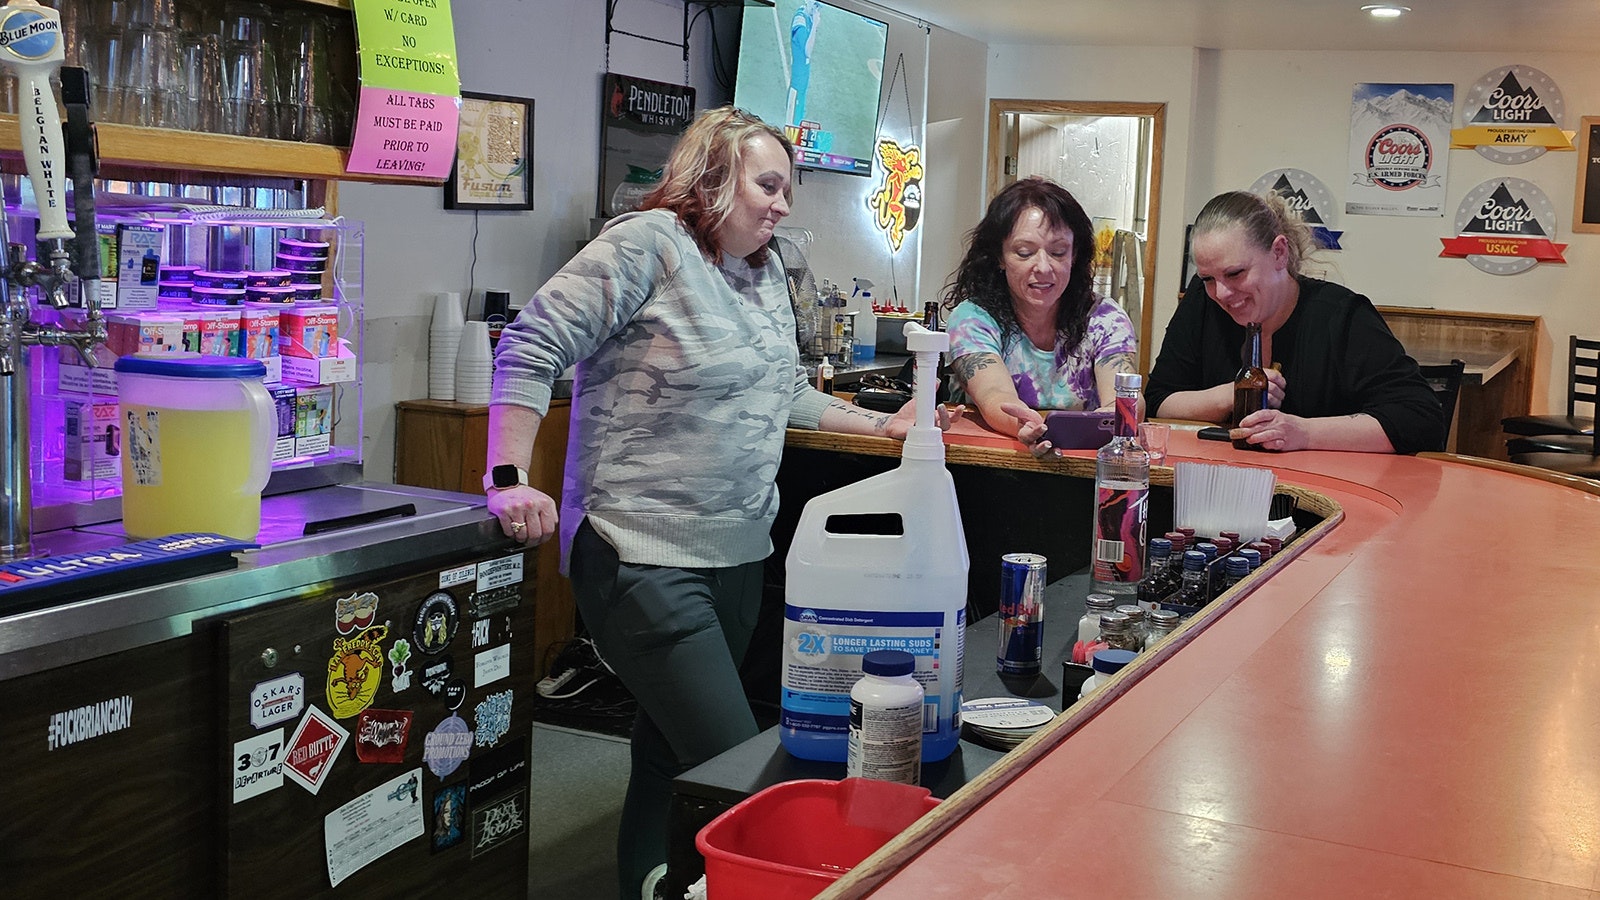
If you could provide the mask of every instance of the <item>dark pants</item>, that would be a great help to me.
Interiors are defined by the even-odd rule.
[[[673,777],[754,736],[758,731],[737,673],[756,621],[761,599],[763,564],[759,561],[734,567],[688,569],[620,563],[617,552],[585,520],[574,537],[570,557],[570,573],[576,605],[601,655],[638,701],[639,711],[632,733],[630,779],[621,817],[618,842],[619,883],[622,900],[638,898],[645,875],[668,858],[668,819]]]

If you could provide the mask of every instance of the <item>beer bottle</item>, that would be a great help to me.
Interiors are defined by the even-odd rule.
[[[1234,381],[1234,406],[1231,426],[1238,427],[1241,420],[1253,412],[1268,408],[1268,379],[1263,365],[1261,327],[1260,323],[1249,323],[1243,353],[1243,364]],[[1232,442],[1235,448],[1245,450],[1258,450],[1262,448],[1243,439],[1236,439]]]

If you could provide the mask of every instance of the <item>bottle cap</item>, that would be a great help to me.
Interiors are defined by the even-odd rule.
[[[1218,547],[1212,543],[1207,541],[1203,541],[1195,544],[1195,549],[1204,554],[1208,561],[1215,558],[1218,554]]]
[[[1225,574],[1232,576],[1241,576],[1248,575],[1250,570],[1250,565],[1249,561],[1246,557],[1239,555],[1233,555],[1225,558],[1223,564]]]
[[[1236,551],[1237,554],[1247,559],[1252,570],[1256,569],[1261,564],[1262,558],[1261,553],[1253,548],[1247,547]]]
[[[1148,616],[1149,620],[1152,624],[1168,627],[1175,627],[1179,624],[1181,617],[1177,611],[1168,609],[1157,609],[1150,612]]]
[[[1096,673],[1108,675],[1118,672],[1135,659],[1137,655],[1134,651],[1118,649],[1106,649],[1095,652],[1092,659],[1092,667]]]
[[[1104,612],[1109,612],[1113,610],[1117,604],[1115,598],[1110,595],[1101,593],[1092,593],[1086,596],[1086,606],[1090,611],[1097,610]]]
[[[1199,571],[1203,570],[1207,562],[1206,556],[1203,552],[1196,550],[1189,550],[1184,553],[1184,571]]]
[[[1169,556],[1173,546],[1172,541],[1164,537],[1150,538],[1149,547],[1150,554],[1157,556]]]
[[[1103,631],[1107,629],[1116,630],[1124,630],[1130,625],[1130,621],[1127,615],[1120,612],[1113,611],[1100,614],[1099,620],[1100,626]]]
[[[862,668],[866,674],[894,677],[909,675],[915,670],[915,657],[909,652],[898,650],[879,650],[866,653],[863,657]]]
[[[1171,542],[1172,548],[1181,552],[1187,547],[1188,536],[1180,531],[1172,531],[1165,534],[1165,538]]]
[[[1143,608],[1135,604],[1117,605],[1115,612],[1123,614],[1133,623],[1139,623],[1143,621],[1145,613]]]

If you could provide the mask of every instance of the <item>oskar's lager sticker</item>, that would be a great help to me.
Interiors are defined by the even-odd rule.
[[[1458,236],[1443,239],[1442,257],[1466,258],[1475,267],[1490,274],[1507,275],[1523,272],[1542,262],[1565,262],[1562,253],[1567,245],[1554,242],[1556,231],[1555,211],[1548,197],[1531,182],[1515,178],[1500,178],[1482,183],[1469,192],[1458,209],[1455,224]]]
[[[1338,208],[1325,184],[1309,172],[1291,168],[1274,169],[1263,175],[1252,184],[1250,192],[1264,197],[1269,193],[1277,194],[1291,211],[1296,212],[1312,230],[1319,244],[1328,250],[1341,250],[1339,239],[1343,232],[1332,229]]]
[[[1471,148],[1487,159],[1501,164],[1520,164],[1541,156],[1548,150],[1575,150],[1572,141],[1575,132],[1562,130],[1564,103],[1561,92],[1550,78],[1540,71],[1526,66],[1514,65],[1497,69],[1480,78],[1469,90],[1463,106],[1463,127],[1452,131],[1451,148]]]

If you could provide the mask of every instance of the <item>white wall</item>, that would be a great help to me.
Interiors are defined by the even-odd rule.
[[[1358,82],[1443,82],[1456,84],[1457,120],[1467,91],[1478,78],[1500,65],[1523,64],[1545,71],[1561,89],[1571,129],[1582,114],[1600,107],[1600,67],[1586,54],[1548,54],[1225,51],[1200,49],[990,46],[987,89],[990,97],[1167,102],[1168,113],[1153,337],[1158,341],[1174,308],[1179,284],[1183,227],[1216,192],[1246,188],[1263,173],[1282,166],[1306,169],[1325,183],[1340,206],[1344,251],[1325,255],[1335,268],[1332,277],[1384,304],[1540,315],[1544,321],[1540,352],[1547,365],[1536,373],[1534,408],[1560,408],[1565,403],[1565,335],[1595,333],[1596,284],[1600,284],[1600,236],[1569,232],[1577,162],[1575,153],[1552,153],[1520,166],[1497,166],[1470,150],[1451,150],[1446,217],[1425,219],[1342,215],[1349,174],[1347,152],[1351,87]],[[1488,276],[1461,260],[1439,258],[1440,238],[1451,236],[1456,208],[1469,190],[1492,177],[1509,175],[1535,182],[1552,200],[1560,222],[1558,241],[1570,243],[1566,266],[1542,264],[1516,276]]]

